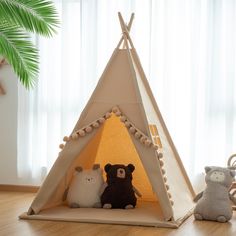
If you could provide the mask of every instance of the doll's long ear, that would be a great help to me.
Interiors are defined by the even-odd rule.
[[[107,174],[108,172],[112,166],[109,162],[108,164],[105,165],[104,169]]]

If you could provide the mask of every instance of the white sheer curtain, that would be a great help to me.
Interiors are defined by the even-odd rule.
[[[55,160],[59,151],[58,146],[64,135],[69,134],[78,118],[81,111],[93,89],[121,34],[117,14],[120,10],[128,22],[131,12],[135,12],[135,19],[131,32],[132,37],[155,96],[187,170],[194,183],[202,177],[204,165],[225,165],[227,157],[236,150],[236,81],[235,77],[236,49],[236,1],[210,0],[161,0],[151,1],[135,0],[131,1],[103,0],[57,0],[56,4],[61,18],[61,27],[58,34],[52,39],[38,39],[41,59],[40,67],[41,69],[38,86],[32,92],[26,92],[19,84],[18,141],[18,176],[26,183],[39,184]]]

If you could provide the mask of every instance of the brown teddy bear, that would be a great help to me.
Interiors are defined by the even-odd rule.
[[[136,189],[133,187],[132,182],[132,173],[135,169],[134,165],[130,164],[126,166],[121,164],[114,164],[116,165],[107,164],[104,169],[107,174],[107,181],[104,192],[102,193],[101,198],[102,207],[108,209],[112,208],[131,209],[135,207],[137,199],[135,195]],[[140,196],[140,195],[137,191],[137,195]]]

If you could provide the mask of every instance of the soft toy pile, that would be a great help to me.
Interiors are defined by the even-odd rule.
[[[107,175],[107,179],[106,184],[103,179],[102,171],[99,164],[95,164],[92,169],[85,170],[81,167],[76,167],[76,172],[73,178],[69,188],[66,192],[64,197],[67,201],[68,205],[72,208],[87,207],[93,207],[98,208],[102,207],[106,209],[114,208],[129,209],[133,209],[136,205],[137,199],[135,194],[141,198],[141,194],[136,190],[132,184],[132,180],[133,178],[132,173],[135,169],[134,165],[130,164],[126,166],[121,164],[112,165],[108,163],[104,168]]]
[[[208,220],[220,222],[224,223],[230,220],[232,216],[232,208],[231,201],[236,202],[233,196],[229,193],[229,189],[232,184],[235,175],[235,171],[227,168],[215,167],[205,167],[206,176],[205,179],[207,185],[205,190],[199,194],[195,197],[195,201],[197,201],[197,204],[194,210],[194,216],[196,220]]]

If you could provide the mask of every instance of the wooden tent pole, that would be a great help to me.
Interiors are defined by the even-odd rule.
[[[133,13],[132,12],[128,26],[126,26],[127,30],[130,32],[132,25],[134,17],[135,14]],[[119,42],[116,48],[119,48],[123,41],[124,39],[122,34],[122,37]],[[118,14],[120,14],[119,12]]]

